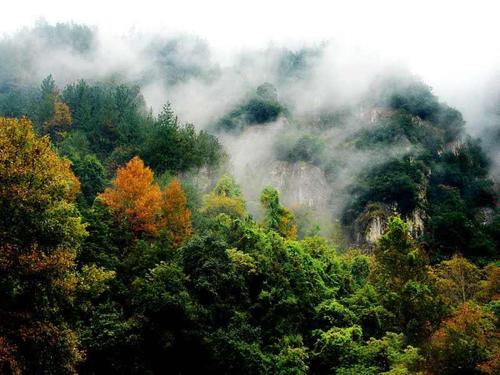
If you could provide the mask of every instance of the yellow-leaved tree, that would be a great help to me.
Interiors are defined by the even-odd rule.
[[[54,142],[60,141],[65,131],[70,129],[72,122],[72,118],[70,110],[67,104],[63,102],[58,89],[51,75],[50,75],[42,82],[41,89],[41,93],[39,113],[39,120],[43,128],[44,133],[49,135]]]
[[[59,140],[62,134],[71,127],[72,122],[72,118],[70,110],[67,104],[61,101],[61,100],[57,95],[53,101],[53,113],[52,117],[43,124],[45,131],[50,135],[53,140]]]
[[[208,194],[204,197],[204,204],[202,210],[204,214],[215,217],[219,214],[225,214],[233,218],[244,218],[247,214],[244,200],[240,188],[236,183],[232,177],[228,175],[225,175],[220,178],[212,192]]]
[[[159,185],[154,182],[154,176],[153,172],[150,168],[145,166],[143,161],[138,157],[134,157],[125,166],[118,169],[116,176],[112,183],[113,186],[105,189],[98,197],[103,204],[111,208],[115,213],[117,219],[127,221],[132,231],[137,235],[143,234],[157,235],[164,223],[162,219],[162,194]]]
[[[173,247],[176,248],[180,247],[192,234],[191,215],[191,211],[187,208],[186,201],[186,196],[178,179],[174,179],[165,189],[163,193],[163,206],[162,210],[166,231]]]
[[[71,302],[75,286],[75,257],[80,242],[86,233],[74,204],[79,188],[79,182],[72,172],[68,161],[60,158],[52,148],[48,137],[38,137],[33,130],[31,122],[27,119],[0,118],[0,362],[0,373],[39,373],[42,368],[44,373],[76,373],[76,365],[82,358],[77,335],[63,313]]]

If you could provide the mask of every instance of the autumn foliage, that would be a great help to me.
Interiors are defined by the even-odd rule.
[[[144,233],[153,235],[157,234],[162,225],[161,215],[162,201],[162,195],[158,184],[154,183],[154,175],[152,170],[144,165],[143,161],[139,157],[135,157],[124,166],[118,169],[116,177],[113,181],[113,186],[105,190],[99,197],[103,203],[114,211],[118,219],[124,219],[129,223],[132,230],[137,234]]]
[[[19,119],[0,118],[0,218],[0,373],[39,373],[40,369],[64,368],[64,373],[74,373],[76,365],[82,358],[76,334],[61,317],[61,311],[70,301],[74,288],[74,274],[76,252],[80,242],[86,233],[73,203],[80,187],[78,181],[72,172],[68,161],[60,158],[52,148],[48,137],[40,137],[35,134],[31,123],[27,118]]]
[[[435,267],[431,274],[434,278],[435,283],[438,291],[448,305],[454,306],[458,306],[470,300],[474,299],[479,292],[481,288],[483,273],[476,265],[459,255],[455,255],[451,259],[443,261],[440,265]]]
[[[166,188],[163,193],[163,205],[162,212],[165,223],[166,231],[173,247],[176,248],[183,244],[190,236],[192,232],[191,219],[191,212],[187,207],[185,194],[178,179],[174,179]]]
[[[79,190],[79,182],[72,172],[69,161],[60,159],[51,147],[50,140],[46,137],[38,138],[33,130],[31,121],[26,118],[19,119],[0,118],[0,199],[5,203],[14,203],[22,207],[26,207],[32,204],[45,205],[55,198],[74,199]]]
[[[432,371],[437,374],[470,374],[478,372],[489,374],[497,374],[500,369],[500,352],[499,347],[500,339],[495,331],[495,318],[491,312],[472,302],[468,302],[461,305],[454,314],[443,322],[440,328],[432,335],[430,348]]]
[[[43,124],[44,130],[50,135],[53,140],[58,140],[61,136],[62,133],[70,128],[72,121],[72,119],[69,107],[56,96],[53,103],[53,113],[52,117]]]
[[[132,230],[136,235],[145,234],[155,236],[164,228],[174,248],[179,246],[191,235],[191,213],[186,206],[186,198],[179,181],[174,179],[166,189],[162,192],[158,184],[154,182],[154,175],[152,170],[144,165],[143,161],[139,157],[135,157],[124,166],[118,169],[116,177],[113,181],[113,186],[106,189],[99,197],[102,202],[113,210],[119,220],[124,220],[128,222]]]
[[[419,139],[418,155],[409,155],[353,177],[356,182],[339,195],[353,198],[337,222],[336,212],[315,217],[314,208],[298,205],[291,210],[284,205],[277,189],[268,185],[258,198],[250,185],[242,189],[230,174],[213,179],[231,166],[216,138],[179,121],[168,104],[156,118],[144,103],[140,87],[116,80],[89,84],[82,80],[59,91],[50,75],[39,88],[19,88],[9,82],[0,89],[0,375],[43,374],[213,374],[462,375],[500,374],[500,265],[496,251],[500,243],[500,207],[486,176],[486,160],[479,151],[462,153],[465,143],[451,152],[437,139],[450,121],[461,120],[445,107],[430,117],[448,118],[427,137],[434,118],[414,122],[411,106],[399,95],[389,102],[404,100],[396,122],[384,116],[370,131],[383,128],[383,137],[367,133],[363,153],[372,142],[395,138]],[[314,149],[323,136],[319,132],[344,123],[344,112],[303,117],[313,125],[311,137],[299,134],[307,125],[284,129],[283,140],[275,144],[278,160],[283,147],[287,164],[312,163],[329,177],[337,170],[337,153],[319,153],[329,159],[320,162]],[[363,243],[365,207],[378,207],[380,236],[375,243]],[[247,184],[261,165],[251,165],[237,172]],[[263,84],[257,91],[270,99],[277,97],[272,87]],[[33,118],[34,125],[26,118],[1,118],[26,114]],[[263,112],[260,100],[248,106]],[[432,97],[423,98],[425,106],[434,103]],[[246,201],[241,190],[252,192]],[[321,221],[321,236],[315,218]]]

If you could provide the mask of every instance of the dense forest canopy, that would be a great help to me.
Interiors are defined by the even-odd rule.
[[[217,65],[204,41],[189,37],[155,37],[139,43],[136,36],[128,42],[137,64],[133,67],[105,58],[97,30],[83,25],[41,23],[0,40],[0,372],[7,374],[367,374],[498,374],[500,370],[499,320],[500,316],[500,219],[499,190],[500,100],[489,108],[492,121],[479,138],[472,137],[460,112],[442,102],[425,82],[406,72],[392,71],[370,76],[363,85],[341,86],[335,74],[327,74],[328,48],[326,44],[294,50],[272,47],[265,51],[242,54],[231,66]]]

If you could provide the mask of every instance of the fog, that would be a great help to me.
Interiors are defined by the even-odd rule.
[[[369,1],[284,1],[269,2],[258,0],[253,2],[220,0],[213,2],[190,0],[180,2],[151,0],[145,0],[140,3],[90,0],[85,2],[74,2],[70,8],[62,0],[35,1],[21,0],[9,4],[6,10],[0,14],[0,32],[9,35],[42,19],[50,23],[73,21],[93,26],[100,30],[101,55],[96,55],[95,60],[75,61],[68,59],[60,68],[71,67],[87,73],[94,69],[100,73],[125,69],[133,75],[145,63],[137,53],[137,48],[130,48],[131,36],[140,34],[142,41],[154,35],[169,35],[182,33],[203,38],[209,45],[215,62],[223,67],[230,66],[247,50],[265,50],[269,45],[290,47],[294,49],[327,41],[337,45],[346,58],[345,65],[354,63],[399,64],[419,76],[432,87],[437,95],[463,112],[472,133],[480,119],[477,115],[482,103],[472,104],[469,99],[481,96],[481,91],[497,72],[500,60],[500,51],[496,46],[500,28],[496,19],[500,6],[496,1],[483,0],[475,2],[433,1],[426,0],[413,4],[393,0]],[[164,96],[162,88],[153,86],[145,90],[153,107],[161,106],[156,98]],[[56,53],[39,62],[41,66],[49,67],[62,57]],[[217,88],[203,88],[211,95],[217,95]]]
[[[15,76],[1,78],[36,84],[51,73],[60,87],[79,79],[124,81],[138,84],[149,108],[156,114],[169,101],[182,122],[191,122],[199,129],[207,129],[266,81],[276,87],[279,100],[292,113],[298,124],[292,124],[283,116],[264,127],[252,127],[239,134],[218,134],[231,158],[231,171],[242,185],[250,201],[255,201],[262,186],[280,180],[275,171],[280,168],[274,151],[276,139],[309,121],[320,111],[334,111],[353,106],[358,108],[345,125],[322,134],[328,153],[335,156],[341,165],[334,179],[324,183],[335,192],[328,201],[320,201],[312,208],[340,214],[346,202],[345,189],[362,169],[409,151],[409,145],[399,144],[390,149],[366,152],[343,149],[343,142],[368,123],[361,112],[374,80],[388,74],[404,74],[417,76],[430,86],[439,99],[463,112],[468,133],[481,139],[493,163],[492,176],[497,179],[500,174],[500,149],[488,139],[489,131],[500,126],[497,109],[500,87],[500,49],[496,48],[495,35],[499,35],[500,27],[493,17],[496,9],[494,2],[472,7],[452,2],[433,3],[424,1],[409,9],[395,1],[369,2],[336,2],[328,6],[321,2],[278,2],[270,5],[263,2],[219,2],[209,5],[191,1],[175,4],[146,1],[139,7],[105,3],[93,8],[92,1],[76,5],[72,12],[57,7],[59,1],[49,2],[42,7],[34,2],[27,5],[22,1],[13,5],[13,17],[2,15],[3,47],[0,63],[15,65]],[[42,32],[45,26],[68,21],[82,22],[91,26],[85,46],[74,46]],[[284,185],[296,187],[304,181],[295,175]],[[18,16],[24,4],[28,8],[26,18]],[[286,203],[293,205],[293,194],[284,195]]]

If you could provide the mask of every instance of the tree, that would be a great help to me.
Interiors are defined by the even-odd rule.
[[[163,193],[163,202],[162,213],[165,224],[167,234],[173,247],[177,248],[183,244],[191,235],[192,231],[191,220],[191,212],[186,205],[186,196],[178,179],[174,179],[165,189]]]
[[[279,194],[277,190],[271,187],[266,187],[262,192],[260,200],[262,205],[266,211],[264,220],[264,224],[267,228],[275,231],[286,238],[295,238],[297,233],[297,227],[293,215],[289,210],[281,205],[279,198]]]
[[[151,120],[147,113],[144,100],[137,86],[120,84],[110,82],[90,84],[82,79],[76,83],[69,85],[63,90],[62,97],[64,101],[70,107],[73,120],[72,128],[82,132],[89,142],[90,152],[95,154],[102,159],[109,158],[108,163],[114,167],[113,162],[119,166],[138,154],[139,145],[144,141],[145,126],[150,124]]]
[[[106,179],[105,178],[105,169],[97,157],[91,154],[80,157],[78,154],[72,161],[72,168],[78,177],[81,184],[82,199],[84,206],[91,206],[98,193],[102,192],[105,186]]]
[[[404,331],[412,341],[417,342],[425,339],[434,323],[440,321],[440,317],[442,305],[437,298],[433,290],[427,274],[427,264],[425,254],[416,245],[410,233],[408,224],[398,217],[389,217],[387,229],[375,248],[375,257],[376,263],[374,277],[377,288],[384,307],[394,315],[393,328]]]
[[[243,218],[247,215],[245,207],[245,203],[239,186],[236,183],[232,177],[228,175],[225,175],[220,178],[212,192],[205,196],[202,212],[210,216],[214,216],[223,213],[233,218]]]
[[[0,118],[0,298],[1,302],[0,311],[0,368],[6,372],[45,373],[75,373],[75,366],[82,358],[77,336],[68,321],[68,309],[75,287],[74,260],[78,246],[86,233],[73,203],[78,193],[79,183],[71,171],[69,161],[59,158],[53,150],[47,137],[40,138],[34,133],[31,122],[25,118],[19,120]]]
[[[277,120],[280,115],[286,113],[286,108],[279,102],[276,88],[272,85],[268,83],[264,83],[258,87],[254,92],[249,94],[246,98],[229,111],[230,112],[221,117],[213,126],[217,131],[236,132],[241,132],[248,126],[259,124],[266,124]]]
[[[54,80],[51,74],[42,81],[40,88],[41,94],[40,101],[38,105],[38,121],[41,126],[52,117],[54,106],[53,108],[54,99],[57,95],[57,88]]]
[[[461,256],[456,255],[449,260],[441,262],[433,271],[438,289],[440,293],[448,304],[455,307],[475,298],[481,287],[482,272],[478,267]]]
[[[134,307],[135,314],[134,320],[144,338],[141,343],[141,347],[133,348],[132,355],[140,358],[138,354],[141,353],[144,359],[144,364],[150,371],[144,370],[138,373],[198,373],[198,371],[189,371],[190,368],[195,368],[199,365],[198,361],[189,361],[190,356],[196,351],[196,346],[188,339],[189,331],[193,325],[192,321],[196,315],[197,308],[186,287],[186,277],[181,267],[177,264],[160,262],[143,276],[136,278],[131,288],[131,303]],[[124,373],[131,371],[122,365]]]
[[[216,165],[219,161],[221,157],[221,147],[217,139],[213,136],[205,132],[196,132],[195,127],[191,124],[181,124],[174,112],[170,104],[166,104],[152,125],[148,128],[145,141],[140,154],[143,158],[156,172],[161,173],[168,171],[174,172],[185,171],[191,168],[200,168],[204,166]]]
[[[399,217],[390,217],[388,220],[388,225],[387,229],[379,241],[375,249],[375,256],[377,263],[377,273],[381,277],[380,281],[383,283],[385,288],[398,292],[400,292],[408,281],[416,279],[421,280],[425,278],[426,272],[424,255],[421,250],[417,248],[409,230],[409,226]]]
[[[50,75],[42,82],[41,89],[41,99],[39,105],[39,120],[45,134],[49,134],[52,140],[56,141],[60,140],[62,132],[69,129],[72,123],[72,118],[69,107],[61,99],[59,92],[51,75]]]
[[[50,135],[51,139],[55,141],[59,140],[65,130],[68,130],[72,123],[72,119],[69,106],[60,100],[59,96],[56,96],[53,101],[53,113],[52,117],[43,124],[44,129],[46,133]]]
[[[79,182],[72,172],[68,160],[60,159],[52,149],[49,139],[45,137],[40,138],[34,133],[31,122],[25,118],[19,120],[0,118],[0,205],[3,213],[0,218],[0,237],[23,244],[43,241],[43,245],[58,242],[73,245],[78,242],[72,234],[84,232],[73,206],[67,202],[73,202],[77,196],[80,188]],[[55,220],[64,214],[76,217],[73,221],[66,219],[68,227],[57,226]],[[52,231],[51,235],[47,236],[48,229]]]
[[[330,374],[334,370],[335,374],[346,375],[405,374],[419,375],[423,373],[417,371],[422,366],[423,358],[418,348],[407,346],[404,335],[388,332],[380,339],[371,338],[366,342],[361,341],[362,333],[360,326],[355,326],[347,328],[333,328],[325,332],[318,332],[318,339],[315,345],[314,359],[317,372]]]
[[[442,322],[441,327],[432,335],[430,343],[430,367],[437,374],[497,374],[500,369],[499,356],[500,339],[495,331],[495,319],[494,315],[472,302],[466,302],[460,306],[452,316]]]
[[[496,301],[500,300],[500,266],[493,263],[485,267],[486,279],[481,284],[481,289],[478,295],[478,299],[482,301]]]
[[[114,211],[118,220],[125,220],[129,224],[132,231],[138,236],[142,234],[157,235],[162,225],[161,215],[162,203],[162,196],[159,185],[153,182],[154,175],[152,170],[144,165],[143,161],[138,157],[134,157],[125,166],[118,169],[116,177],[113,181],[113,187],[104,189],[106,190],[98,196],[102,203]]]

